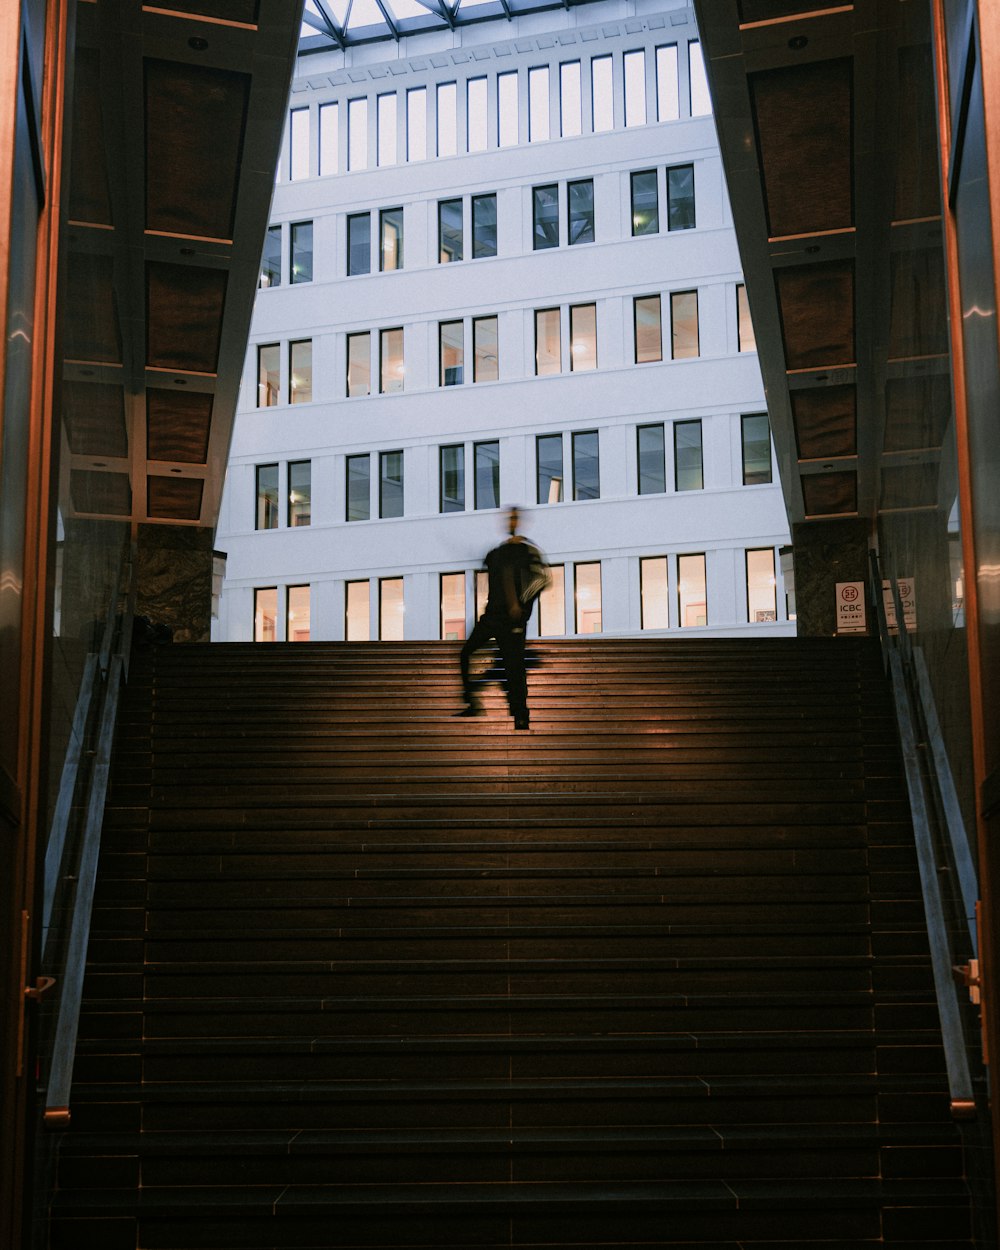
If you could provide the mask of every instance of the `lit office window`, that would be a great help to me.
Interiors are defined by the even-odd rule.
[[[379,514],[381,518],[400,517],[404,515],[404,454],[401,450],[380,453],[380,489]]]
[[[679,116],[679,93],[678,54],[676,45],[657,46],[656,53],[657,116],[660,122],[676,120]]]
[[[403,577],[396,578],[383,578],[379,580],[379,639],[385,641],[404,640],[404,586]]]
[[[597,365],[597,344],[596,303],[570,306],[570,369],[577,372],[595,369]]]
[[[581,62],[577,61],[562,63],[560,67],[560,124],[562,137],[571,137],[581,135],[582,128]]]
[[[349,215],[347,219],[347,275],[352,276],[369,274],[371,267],[371,220],[370,213]]]
[[[550,184],[533,188],[532,196],[533,204],[533,250],[540,250],[557,247],[559,243],[559,191],[558,184]]]
[[[406,95],[407,109],[407,161],[421,161],[426,159],[427,149],[427,89],[422,87],[408,90]]]
[[[631,230],[633,236],[638,236],[659,233],[658,207],[658,183],[656,169],[631,173]]]
[[[336,175],[339,171],[339,104],[335,102],[319,105],[319,172],[321,176]]]
[[[539,597],[539,635],[543,637],[561,636],[566,634],[564,567],[560,565],[552,565],[549,569],[551,580],[550,585],[542,591]]]
[[[488,129],[487,114],[487,77],[480,77],[467,80],[467,147],[470,154],[487,150]]]
[[[736,288],[737,299],[738,347],[739,352],[752,352],[756,350],[755,333],[752,322],[746,288],[744,284],[738,284]]]
[[[529,110],[529,142],[549,140],[550,135],[549,70],[547,66],[529,69],[528,78]]]
[[[637,426],[638,491],[639,495],[664,493],[666,489],[664,425],[660,423]]]
[[[665,557],[640,558],[640,585],[641,629],[667,629],[669,624],[668,613],[668,582],[667,561]]]
[[[310,608],[310,585],[300,585],[298,586],[288,586],[286,590],[286,639],[290,642],[307,642],[310,638],[311,613]]]
[[[280,344],[268,344],[258,346],[258,394],[257,407],[277,406],[279,399],[280,353]]]
[[[345,636],[347,641],[370,641],[370,585],[369,580],[346,582],[346,605]]]
[[[488,574],[485,570],[477,570],[475,576],[475,615],[477,620],[484,613],[488,597],[489,583]]]
[[[473,318],[473,382],[494,381],[499,379],[498,349],[498,318],[494,316]]]
[[[667,168],[667,185],[668,229],[672,231],[696,228],[695,201],[694,170],[693,164]]]
[[[500,504],[500,446],[498,440],[474,444],[474,453],[475,509],[499,508]]]
[[[371,340],[370,331],[347,335],[347,397],[353,397],[371,395]]]
[[[397,93],[388,93],[377,96],[377,162],[379,166],[391,166],[397,164]]]
[[[473,246],[472,254],[474,259],[497,256],[497,198],[495,193],[473,196],[471,201]]]
[[[276,587],[254,589],[254,642],[275,642],[277,637],[278,593]]]
[[[310,121],[308,108],[291,110],[289,133],[289,168],[291,181],[309,178]]]
[[[771,483],[772,479],[769,420],[766,413],[744,415],[741,417],[742,475],[744,485]]]
[[[281,274],[282,226],[269,226],[266,232],[258,286],[261,290],[280,286]]]
[[[438,202],[439,262],[444,263],[461,261],[463,257],[463,203],[461,198]]]
[[[676,360],[698,357],[699,352],[698,300],[697,291],[671,293],[672,358]]]
[[[564,497],[563,439],[562,434],[543,435],[536,437],[537,486],[537,503],[542,504],[550,504],[562,502]]]
[[[465,580],[465,573],[447,573],[440,576],[440,637],[445,640],[462,640],[466,637]]]
[[[292,223],[290,230],[291,249],[290,264],[290,280],[292,284],[313,281],[313,221]]]
[[[777,620],[775,561],[773,548],[746,550],[747,603],[748,621],[752,623],[772,622]]]
[[[255,529],[260,530],[278,529],[279,524],[278,483],[278,464],[256,466],[256,518]]]
[[[634,319],[635,359],[636,363],[656,362],[662,360],[661,308],[660,296],[656,295],[634,298]]]
[[[568,241],[570,245],[595,241],[594,190],[593,178],[568,183]]]
[[[612,55],[592,58],[591,64],[592,108],[592,128],[595,133],[611,131],[614,126]]]
[[[346,521],[366,520],[370,519],[370,458],[368,454],[347,456],[346,461]]]
[[[396,393],[404,390],[404,336],[402,327],[381,330],[380,334],[380,393]]]
[[[288,496],[287,509],[287,525],[292,528],[304,527],[311,525],[311,461],[290,462],[287,467]]]
[[[358,98],[348,101],[348,170],[353,171],[368,169],[368,98]]]
[[[500,148],[516,145],[519,139],[519,107],[518,74],[516,70],[499,74],[497,79],[498,89],[498,144]]]
[[[457,151],[457,84],[453,82],[438,84],[436,92],[437,112],[437,157],[446,157],[455,155]]]
[[[691,116],[711,115],[712,106],[704,63],[702,48],[700,41],[690,41],[688,46]]]
[[[312,339],[292,342],[289,346],[289,403],[310,403],[313,397],[312,386]]]
[[[624,53],[625,103],[625,127],[646,125],[645,60],[645,50],[638,50]]]
[[[464,321],[439,322],[439,385],[443,387],[463,384],[464,376]]]
[[[675,470],[675,490],[680,491],[704,489],[703,471],[702,429],[700,420],[674,422],[673,426]]]
[[[535,311],[535,373],[539,376],[561,373],[561,321],[559,308],[541,309]]]
[[[465,451],[464,444],[441,446],[439,451],[440,459],[439,471],[440,485],[440,509],[441,513],[465,511]]]
[[[403,208],[399,207],[380,211],[380,270],[385,272],[403,269]]]
[[[580,634],[593,634],[600,633],[602,628],[601,597],[601,567],[599,562],[574,564],[575,594],[575,633]]]
[[[678,555],[678,623],[682,627],[704,626],[708,624],[707,617],[706,565],[704,554]]]
[[[573,476],[573,500],[596,499],[600,497],[599,453],[599,436],[597,430],[572,434]]]

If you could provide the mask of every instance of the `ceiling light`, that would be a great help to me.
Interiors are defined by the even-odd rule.
[[[194,36],[188,39],[188,46],[196,51],[205,51],[209,46],[208,42],[204,37]]]
[[[788,40],[788,47],[794,51],[799,51],[803,49],[807,46],[809,41],[807,37],[803,35],[798,35]]]

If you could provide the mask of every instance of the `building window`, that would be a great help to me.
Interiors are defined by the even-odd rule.
[[[637,236],[659,233],[658,206],[658,187],[656,170],[648,170],[631,174],[631,211],[632,235]]]
[[[550,138],[549,88],[549,70],[547,66],[543,66],[529,69],[528,78],[529,108],[529,142],[544,141]]]
[[[443,573],[440,578],[440,637],[444,640],[463,640],[466,636],[466,612],[465,608],[466,590],[464,573]]]
[[[256,466],[256,516],[255,529],[260,530],[278,529],[279,524],[278,481],[278,464]]]
[[[666,629],[669,623],[668,616],[668,577],[666,557],[650,557],[640,559],[640,603],[641,615],[640,628],[645,629]]]
[[[498,317],[491,316],[473,318],[473,382],[494,381],[499,379],[498,349]]]
[[[268,227],[265,237],[258,287],[262,289],[272,288],[280,285],[281,277],[282,229],[279,224]]]
[[[752,352],[756,350],[755,334],[751,318],[746,288],[744,284],[738,284],[736,288],[737,298],[738,344],[739,352]]]
[[[383,273],[403,269],[403,208],[399,207],[380,211],[380,269]]]
[[[440,461],[439,469],[440,487],[440,509],[442,513],[465,511],[465,449],[463,444],[442,446],[439,451]]]
[[[287,470],[288,493],[287,498],[287,525],[293,528],[309,526],[311,522],[311,461],[288,462]]]
[[[625,127],[646,125],[645,60],[645,53],[642,49],[624,53],[625,103]]]
[[[658,362],[662,360],[661,301],[658,295],[636,297],[634,301],[634,317],[635,359],[636,363]]]
[[[566,634],[565,611],[565,594],[564,567],[560,565],[552,565],[549,569],[551,580],[550,585],[542,591],[539,597],[539,634],[543,637],[561,636]]]
[[[370,332],[347,334],[347,397],[367,396],[371,394],[371,337]]]
[[[498,508],[500,505],[500,445],[498,441],[488,441],[474,444],[475,506],[476,510]]]
[[[366,454],[348,456],[346,460],[346,518],[347,522],[370,519],[370,456]]]
[[[539,376],[561,373],[561,320],[559,308],[535,310],[535,373]]]
[[[339,103],[333,102],[320,105],[319,110],[319,157],[320,165],[319,172],[321,176],[336,175],[339,171]]]
[[[286,639],[290,642],[307,642],[310,638],[310,585],[300,585],[286,587]]]
[[[276,406],[279,400],[280,344],[258,345],[258,407]]]
[[[690,109],[692,117],[712,114],[712,107],[700,41],[690,41],[688,45],[689,78],[690,84]]]
[[[774,552],[772,548],[746,550],[747,603],[748,621],[752,623],[772,622],[777,620],[776,603],[776,584]]]
[[[682,627],[707,626],[706,562],[704,554],[678,555],[678,623]]]
[[[366,170],[368,166],[368,98],[357,98],[348,101],[348,171]]]
[[[703,489],[703,461],[701,420],[675,422],[673,426],[675,470],[675,487],[676,491],[697,490]]]
[[[293,404],[311,402],[313,397],[312,388],[312,339],[291,342],[289,346],[289,402]]]
[[[397,93],[387,93],[377,96],[377,162],[379,166],[391,166],[397,164]]]
[[[426,159],[427,135],[427,89],[422,87],[408,90],[406,95],[407,109],[407,161],[421,161]]]
[[[638,426],[637,434],[638,491],[639,495],[662,493],[666,490],[664,425],[660,423]]]
[[[597,344],[596,303],[570,306],[570,371],[585,371],[597,368]]]
[[[439,324],[439,385],[443,387],[463,384],[464,376],[464,321],[451,321]]]
[[[697,291],[673,292],[670,298],[671,302],[672,356],[674,360],[699,357],[698,297]]]
[[[743,485],[765,484],[772,481],[769,420],[766,413],[745,415],[741,416],[741,432]]]
[[[477,570],[475,574],[475,615],[477,620],[481,617],[484,611],[488,600],[489,584],[488,573],[484,570]]]
[[[600,562],[574,564],[575,596],[575,633],[580,634],[591,634],[600,633],[602,628],[601,597],[601,567]]]
[[[678,53],[676,45],[657,46],[656,53],[657,104],[657,115],[659,123],[679,119],[679,96]]]
[[[370,584],[368,580],[346,582],[345,636],[347,641],[370,641]]]
[[[498,89],[498,144],[500,148],[516,145],[519,140],[519,105],[518,74],[516,70],[499,74],[497,79]]]
[[[560,127],[562,137],[571,137],[581,135],[582,128],[581,62],[573,61],[560,64]]]
[[[438,210],[439,259],[441,263],[455,262],[463,260],[463,203],[461,199],[439,201]]]
[[[275,642],[277,637],[278,592],[276,587],[254,589],[254,642]]]
[[[401,450],[380,453],[380,489],[379,514],[382,519],[404,516],[404,454]]]
[[[692,229],[696,226],[695,205],[694,168],[692,164],[667,168],[667,187],[668,227],[669,231]]]
[[[572,434],[573,474],[573,500],[596,499],[600,497],[599,446],[599,436],[597,430]]]
[[[380,393],[395,393],[404,391],[404,333],[402,327],[381,330],[380,334]]]
[[[487,150],[488,125],[487,116],[487,77],[479,77],[467,80],[467,149],[471,154]]]
[[[473,196],[471,204],[472,216],[473,250],[472,254],[474,259],[497,256],[497,198],[495,193],[481,195]]]
[[[371,228],[370,213],[366,213],[349,215],[347,219],[347,276],[367,275],[371,268]]]
[[[436,93],[437,113],[437,157],[447,157],[455,155],[457,151],[457,84],[453,82],[438,84]]]
[[[568,241],[570,245],[595,242],[594,187],[593,178],[568,183],[568,194],[569,216],[568,225]]]
[[[291,181],[309,178],[310,121],[308,108],[291,110],[289,134],[289,171]]]
[[[608,55],[592,58],[591,65],[592,109],[592,128],[595,133],[611,131],[614,125],[612,56]]]
[[[398,641],[404,639],[404,580],[400,577],[379,579],[379,639],[385,641]]]
[[[536,440],[537,484],[537,502],[542,505],[562,502],[564,497],[563,488],[564,477],[563,460],[563,438],[561,434],[537,436]]]
[[[290,230],[291,246],[290,269],[290,282],[293,284],[313,281],[313,222],[307,221],[292,224]]]
[[[541,250],[559,246],[559,194],[558,183],[533,188],[533,249]]]

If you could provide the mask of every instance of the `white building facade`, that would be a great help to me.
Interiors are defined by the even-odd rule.
[[[215,633],[223,641],[464,638],[481,606],[480,559],[502,536],[503,505],[522,506],[524,531],[544,550],[555,575],[529,630],[533,635],[793,633],[778,554],[788,535],[693,12],[683,5],[603,2],[300,56],[217,536],[228,559]]]

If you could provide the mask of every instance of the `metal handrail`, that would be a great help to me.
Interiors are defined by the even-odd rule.
[[[890,677],[901,744],[929,942],[932,971],[942,1036],[952,1115],[957,1119],[972,1119],[976,1113],[975,1099],[962,1022],[959,989],[953,973],[944,902],[941,891],[930,815],[931,809],[916,730],[916,718],[903,666],[903,656],[910,650],[897,586],[892,583],[898,633],[894,644],[886,617],[881,573],[877,553],[873,548],[870,553],[872,595],[884,657]]]

